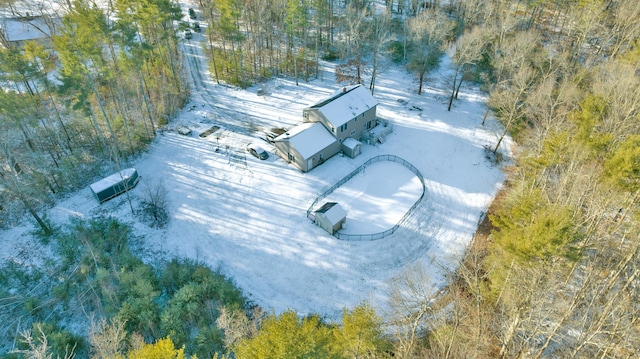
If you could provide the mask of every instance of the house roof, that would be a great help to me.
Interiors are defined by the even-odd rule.
[[[324,115],[336,128],[340,126],[378,104],[378,102],[364,86],[360,85],[346,87],[329,97],[309,107],[309,109],[316,109]]]
[[[305,159],[309,158],[325,148],[331,145],[337,141],[325,127],[320,123],[304,123],[295,127],[283,134],[275,138],[274,141],[288,141],[300,154]]]
[[[336,224],[346,217],[347,213],[338,203],[334,202],[327,202],[317,210],[316,209],[315,213],[323,213],[332,225]]]
[[[60,25],[60,19],[53,19],[49,25],[42,17],[33,17],[28,19],[18,18],[8,18],[0,21],[0,29],[4,34],[6,38],[9,42],[30,40],[35,40],[50,37],[52,34],[50,27],[52,24],[56,26]]]

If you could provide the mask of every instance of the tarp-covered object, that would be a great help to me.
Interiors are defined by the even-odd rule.
[[[127,190],[133,189],[138,182],[140,178],[135,168],[127,168],[90,185],[90,189],[99,203],[104,202],[123,193]]]

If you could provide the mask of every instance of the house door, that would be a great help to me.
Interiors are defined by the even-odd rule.
[[[313,158],[309,158],[311,159],[308,159],[307,167],[307,171],[312,169],[313,167]]]
[[[360,144],[359,144],[355,146],[353,156],[354,158],[358,156],[360,153]]]

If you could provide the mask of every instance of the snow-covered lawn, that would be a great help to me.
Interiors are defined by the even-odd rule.
[[[367,166],[364,171],[359,173],[322,200],[320,204],[327,202],[338,202],[347,213],[347,222],[343,229],[338,232],[342,234],[371,234],[380,233],[390,229],[397,224],[423,194],[423,187],[420,179],[412,172],[401,164],[386,161],[373,163]]]
[[[48,213],[48,219],[60,224],[72,216],[86,217],[111,214],[133,224],[136,234],[143,235],[149,262],[160,256],[189,257],[220,269],[234,280],[251,300],[268,310],[280,312],[289,308],[303,314],[315,312],[332,319],[339,318],[343,309],[367,301],[382,310],[387,304],[389,284],[409,268],[426,267],[434,290],[443,285],[443,270],[454,267],[471,239],[478,222],[502,183],[503,175],[498,167],[486,160],[484,146],[495,144],[499,130],[493,121],[481,127],[485,106],[481,95],[463,89],[453,110],[447,113],[442,90],[431,88],[418,97],[411,75],[396,66],[388,67],[379,75],[374,96],[379,100],[378,115],[392,122],[395,128],[385,143],[375,146],[363,144],[362,154],[354,159],[335,156],[308,173],[302,173],[275,155],[269,143],[261,142],[270,153],[269,159],[261,161],[249,155],[244,148],[250,142],[260,142],[261,131],[277,127],[289,128],[301,122],[303,108],[327,96],[343,86],[334,82],[330,67],[325,68],[321,78],[298,86],[291,80],[275,79],[264,86],[267,96],[257,96],[258,87],[242,90],[216,85],[210,80],[198,48],[185,46],[192,79],[192,101],[164,133],[153,142],[147,153],[130,165],[136,168],[142,179],[133,192],[135,205],[143,194],[145,185],[161,183],[167,188],[170,216],[169,226],[162,230],[148,228],[131,214],[124,195],[98,206],[88,187],[62,201]],[[316,197],[370,158],[382,154],[392,154],[408,160],[424,175],[426,188],[425,196],[403,225],[392,235],[376,241],[352,242],[337,240],[306,218],[306,211]],[[370,232],[393,226],[404,213],[401,203],[413,204],[422,190],[414,174],[397,164],[379,164],[380,176],[369,177],[376,168],[367,169],[368,182],[352,186],[353,196],[363,203],[341,199],[349,213],[348,230],[361,230],[368,222]],[[0,253],[4,258],[14,258],[21,252],[25,261],[36,260],[46,252],[29,234],[32,227],[25,226],[0,233],[4,245]],[[357,222],[359,209],[376,205],[373,211],[386,215],[372,220]],[[171,130],[181,125],[194,131],[188,137]],[[197,136],[214,125],[222,128],[205,138]],[[202,35],[195,34],[189,46]]]

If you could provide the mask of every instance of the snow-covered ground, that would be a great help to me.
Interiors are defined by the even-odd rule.
[[[87,187],[61,202],[47,214],[50,220],[61,224],[73,216],[86,217],[111,214],[133,224],[136,234],[143,235],[149,261],[161,256],[185,256],[204,262],[230,276],[251,300],[264,308],[278,313],[289,308],[303,314],[314,312],[333,320],[339,318],[344,307],[352,307],[366,300],[380,310],[386,307],[390,283],[407,269],[424,266],[435,290],[443,285],[443,268],[454,268],[476,230],[478,221],[501,185],[504,177],[499,168],[485,158],[484,145],[495,145],[499,128],[493,120],[481,127],[485,98],[476,90],[463,89],[451,112],[446,112],[446,95],[436,81],[419,97],[412,76],[399,67],[389,66],[378,75],[374,96],[379,100],[378,115],[392,122],[395,128],[385,143],[374,146],[363,144],[361,155],[354,159],[337,155],[309,173],[302,173],[273,153],[273,147],[259,139],[264,131],[276,127],[289,128],[302,122],[302,109],[341,88],[335,81],[330,64],[324,64],[321,78],[296,86],[294,80],[278,79],[244,90],[218,85],[211,79],[201,50],[202,34],[194,33],[193,39],[184,42],[186,65],[190,75],[192,100],[133,166],[143,178],[133,192],[135,205],[143,194],[145,185],[162,183],[168,191],[170,222],[164,230],[153,229],[135,220],[124,195],[99,205]],[[418,168],[425,178],[426,195],[407,221],[392,235],[376,241],[354,242],[339,241],[306,218],[306,211],[317,196],[370,158],[381,154],[392,154],[403,158]],[[0,254],[4,259],[37,260],[46,250],[29,236],[33,227],[26,225],[0,233],[3,244]],[[402,166],[382,171],[376,182],[407,182],[411,206],[415,202],[413,177]],[[249,142],[260,142],[270,153],[269,159],[261,161],[249,155],[244,148]],[[197,135],[216,125],[219,130],[203,139]],[[180,127],[193,129],[190,135],[181,135],[174,130]],[[393,184],[389,196],[404,191]],[[446,76],[446,58],[440,72],[434,76]],[[267,95],[258,96],[258,88]]]
[[[393,228],[419,199],[423,193],[423,187],[419,178],[411,171],[398,163],[392,162],[377,162],[369,165],[361,172],[352,178],[318,203],[318,207],[327,202],[337,202],[347,213],[348,219],[346,224],[340,232],[344,234],[359,235],[380,233]]]

